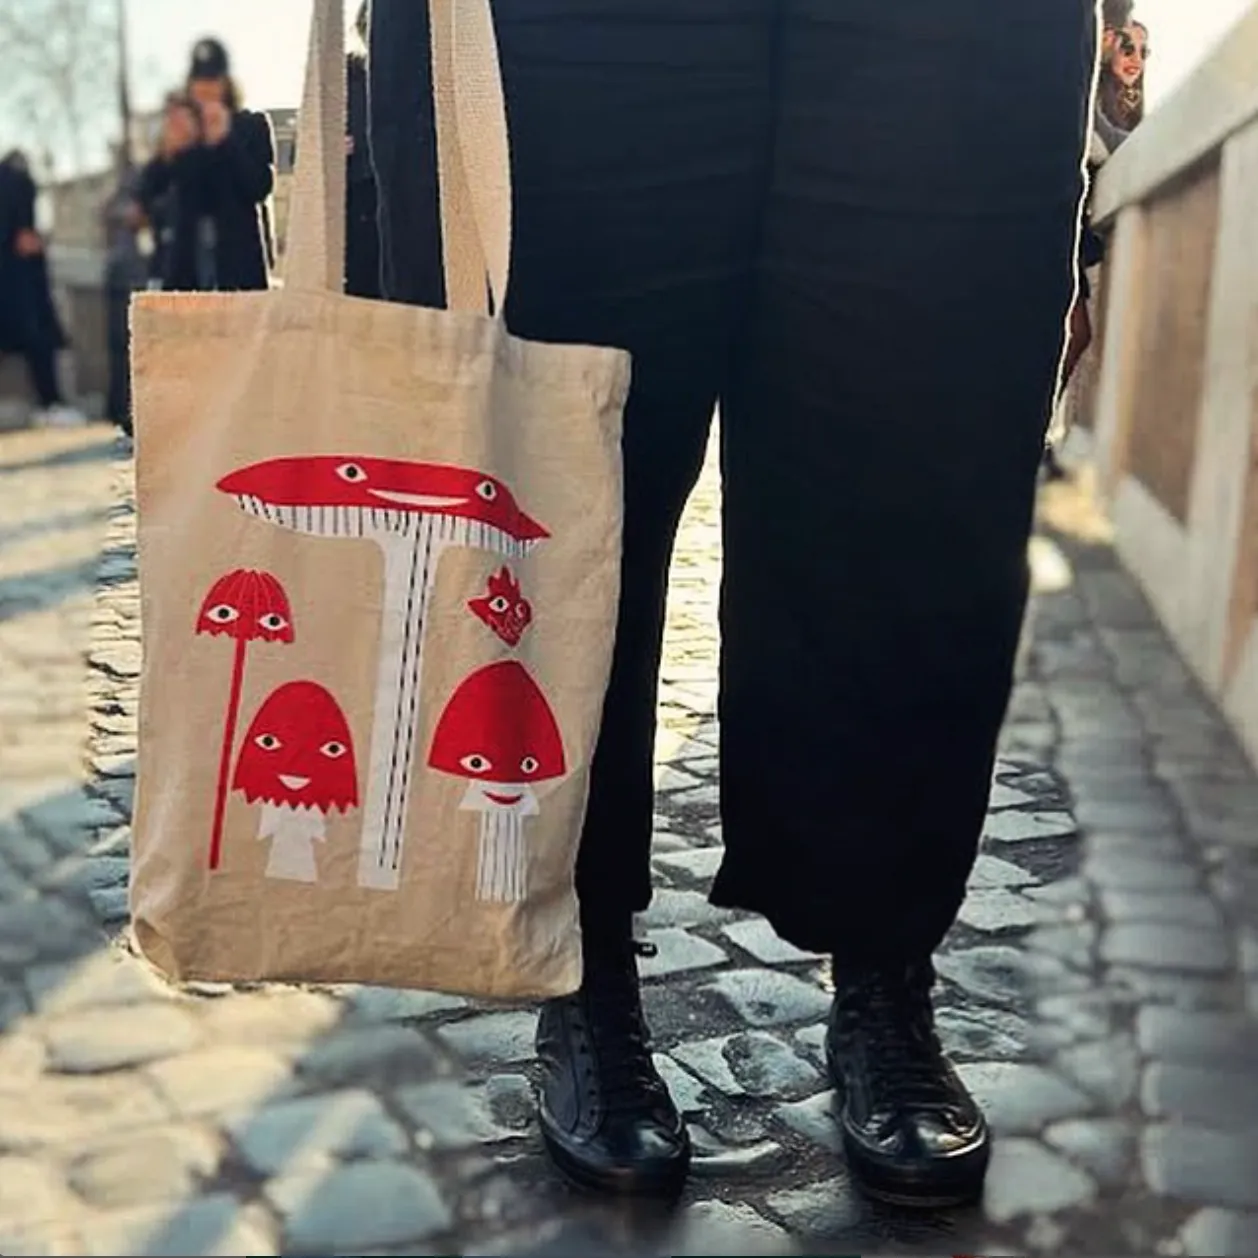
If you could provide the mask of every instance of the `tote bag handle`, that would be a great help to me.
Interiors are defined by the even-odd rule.
[[[491,0],[428,0],[443,254],[448,309],[484,314],[491,308],[501,318],[508,290],[512,227],[510,157],[505,105]],[[285,266],[285,288],[339,293],[344,290],[346,89],[343,0],[314,0],[305,84],[299,118]]]

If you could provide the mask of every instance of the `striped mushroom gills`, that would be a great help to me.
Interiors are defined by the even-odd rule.
[[[420,707],[426,617],[441,556],[449,547],[464,546],[519,559],[550,534],[522,510],[502,481],[476,470],[447,465],[352,456],[320,455],[273,459],[235,471],[220,481],[217,489],[233,497],[244,512],[281,528],[314,537],[369,539],[381,549],[384,566],[384,592],[376,692],[358,880],[366,889],[393,890],[399,883]]]

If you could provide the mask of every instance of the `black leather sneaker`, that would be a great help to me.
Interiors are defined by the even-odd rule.
[[[554,1162],[570,1179],[584,1187],[621,1195],[673,1197],[681,1193],[692,1156],[688,1131],[653,1063],[639,994],[636,954],[649,955],[644,947],[627,940],[625,945],[586,955],[583,988],[575,995],[545,1002],[540,1013],[536,1049],[543,1071],[539,1118],[544,1141]]]
[[[942,1050],[935,1028],[930,992],[934,979],[933,967],[929,963],[895,969],[835,973],[836,992],[826,1043],[830,1072],[842,1107],[840,1121],[846,1154],[854,1175],[869,1195],[896,1205],[940,1207],[970,1204],[980,1197],[990,1155],[990,1133],[983,1115]]]

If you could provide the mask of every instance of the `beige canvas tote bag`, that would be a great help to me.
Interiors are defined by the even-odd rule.
[[[565,994],[581,982],[574,867],[613,645],[621,544],[621,419],[629,378],[629,357],[617,349],[528,343],[512,336],[502,322],[510,265],[511,189],[506,116],[489,0],[430,0],[448,311],[419,309],[343,296],[345,82],[342,3],[315,0],[284,285],[268,293],[139,295],[133,313],[140,569],[144,651],[132,889],[133,934],[142,953],[173,979],[363,982],[507,997]]]

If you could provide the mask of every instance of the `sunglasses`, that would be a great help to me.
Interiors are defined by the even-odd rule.
[[[1147,44],[1142,46],[1132,39],[1130,35],[1121,32],[1116,35],[1117,46],[1124,56],[1140,56],[1142,60],[1147,62],[1151,54],[1151,50]]]

